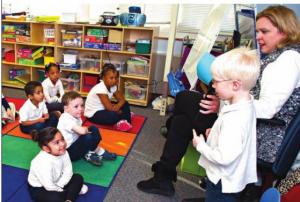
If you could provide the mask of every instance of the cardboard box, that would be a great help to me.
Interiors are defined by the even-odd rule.
[[[121,43],[122,41],[122,31],[120,30],[111,29],[109,30],[108,41],[110,43]]]

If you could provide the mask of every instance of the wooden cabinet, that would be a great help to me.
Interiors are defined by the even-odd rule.
[[[2,39],[2,85],[8,87],[23,88],[25,82],[16,81],[12,79],[11,71],[19,70],[29,76],[23,78],[26,80],[43,80],[43,72],[45,63],[52,60],[62,64],[71,51],[76,54],[77,63],[81,64],[79,69],[72,69],[61,66],[62,78],[72,76],[74,82],[73,86],[64,86],[69,90],[76,90],[84,96],[86,96],[96,79],[105,63],[110,63],[115,64],[120,73],[119,84],[119,88],[124,94],[129,103],[142,106],[147,106],[150,99],[151,89],[151,81],[153,73],[153,46],[138,44],[137,41],[149,41],[153,44],[155,36],[157,32],[157,28],[141,27],[130,27],[104,26],[88,24],[81,24],[22,22],[3,20],[2,25],[4,29]],[[18,56],[23,49],[37,50],[43,46],[43,53],[48,52],[43,57],[43,62],[37,60],[29,61],[21,59]],[[5,31],[16,31],[19,26],[21,29],[27,29],[27,35],[25,38],[11,39],[9,33],[7,35]],[[14,60],[7,60],[6,53],[14,52]],[[75,40],[68,41],[67,39],[72,33],[75,37]],[[105,36],[102,38],[96,38],[91,35],[98,34]],[[145,64],[133,61],[135,59],[148,62]],[[149,52],[147,49],[145,55],[142,48],[150,48]],[[92,43],[94,39],[97,43]],[[64,82],[69,82],[66,78]],[[137,48],[136,44],[140,45]]]

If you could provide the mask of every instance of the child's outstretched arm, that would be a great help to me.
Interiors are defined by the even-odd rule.
[[[38,123],[44,123],[45,122],[45,118],[42,117],[34,120],[26,121],[21,121],[21,124],[24,126],[28,126]]]
[[[86,135],[88,132],[89,134],[88,127],[76,125],[72,127],[72,130],[75,132],[79,135]]]

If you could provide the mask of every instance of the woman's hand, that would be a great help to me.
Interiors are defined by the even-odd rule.
[[[209,99],[202,99],[199,104],[201,107],[205,109],[206,110],[200,110],[202,109],[198,110],[203,114],[217,113],[219,111],[220,103],[220,102],[217,96],[213,95],[207,95],[206,97]]]

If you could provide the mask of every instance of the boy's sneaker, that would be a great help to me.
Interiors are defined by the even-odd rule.
[[[115,153],[111,153],[111,152],[106,151],[101,155],[100,156],[105,160],[115,160],[117,156]]]
[[[85,156],[85,160],[91,163],[92,164],[97,166],[101,166],[102,164],[102,157],[100,156],[96,153],[92,151],[89,151]]]
[[[205,192],[207,187],[207,179],[208,181],[207,177],[203,177],[203,178],[199,180],[199,184],[200,188],[203,192]]]
[[[84,184],[83,184],[81,189],[79,193],[79,195],[83,195],[87,193],[88,191],[88,186]]]
[[[132,127],[132,125],[126,120],[120,120],[116,125],[117,130],[123,131],[125,132],[131,129]]]

